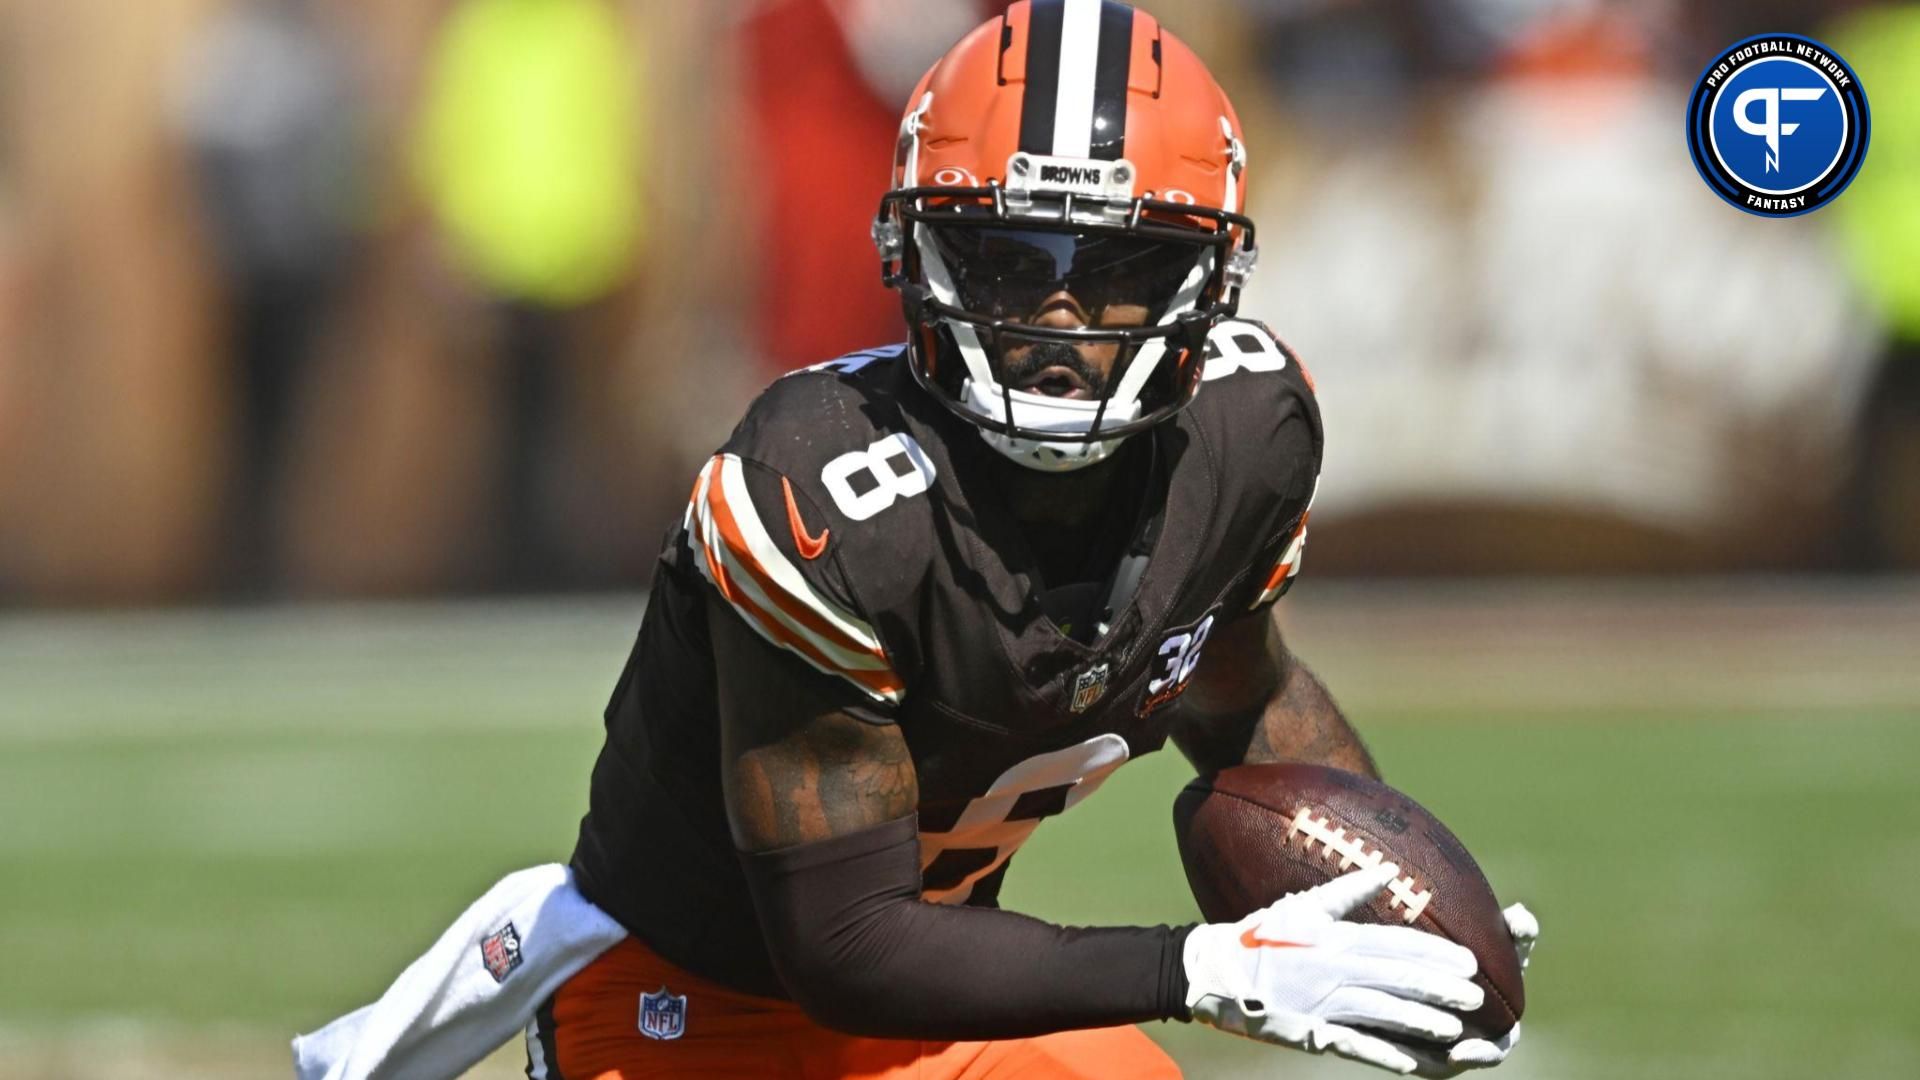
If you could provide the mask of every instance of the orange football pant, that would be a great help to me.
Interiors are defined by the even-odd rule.
[[[865,1038],[838,1033],[815,1024],[794,1004],[735,991],[689,974],[629,937],[569,979],[541,1009],[529,1034],[529,1076],[536,1080],[680,1080],[684,1078],[786,1078],[790,1080],[991,1080],[1031,1077],[1056,1080],[1175,1080],[1181,1075],[1172,1060],[1138,1028],[1130,1026],[1064,1032],[1032,1038],[981,1042],[938,1042]],[[650,1038],[640,1030],[641,995],[662,990],[687,997],[680,1034],[672,1039]]]

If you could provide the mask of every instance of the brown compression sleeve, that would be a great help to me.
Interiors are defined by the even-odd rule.
[[[813,1020],[841,1032],[874,1037],[962,1040],[1024,1037],[1062,1030],[1187,1017],[1182,949],[1189,928],[1067,928],[1006,911],[935,905],[921,900],[917,820],[910,816],[823,841],[740,856],[775,969],[792,997]]]

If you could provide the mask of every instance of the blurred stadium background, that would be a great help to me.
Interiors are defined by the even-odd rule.
[[[902,97],[920,72],[992,0],[145,0],[0,3],[0,957],[0,1078],[282,1076],[286,1038],[366,999],[500,872],[568,853],[605,699],[636,627],[652,559],[697,467],[756,389],[779,371],[899,336],[866,239]],[[1920,952],[1920,581],[1920,5],[1839,0],[1171,0],[1149,6],[1208,58],[1247,122],[1264,259],[1245,306],[1299,346],[1316,374],[1331,436],[1308,580],[1289,602],[1293,635],[1373,742],[1387,775],[1455,825],[1502,889],[1545,919],[1525,1044],[1506,1077],[1920,1076],[1909,959]],[[1784,222],[1747,217],[1715,199],[1688,163],[1680,116],[1691,81],[1716,47],[1775,29],[1814,33],[1852,62],[1873,104],[1873,145],[1860,179],[1830,210]],[[1167,814],[1184,763],[1157,754],[1024,849],[1007,903],[1068,922],[1190,918]],[[1360,1072],[1175,1026],[1158,1031],[1194,1076],[1358,1076]],[[517,1049],[481,1071],[514,1075]]]

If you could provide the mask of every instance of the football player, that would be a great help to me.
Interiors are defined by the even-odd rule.
[[[1108,0],[1023,0],[966,36],[919,82],[899,127],[892,182],[873,229],[886,283],[900,293],[909,336],[775,381],[699,474],[684,518],[666,539],[637,643],[614,691],[571,870],[571,885],[625,933],[541,1000],[528,1034],[531,1077],[1160,1077],[1180,1074],[1135,1023],[1191,1020],[1279,1044],[1437,1076],[1499,1062],[1512,1044],[1464,1038],[1458,1012],[1480,1005],[1472,953],[1420,930],[1346,922],[1392,872],[1355,872],[1229,925],[1067,928],[999,909],[996,900],[1013,855],[1043,820],[1078,805],[1125,762],[1172,742],[1200,769],[1293,759],[1375,774],[1373,761],[1320,682],[1282,643],[1270,609],[1298,573],[1323,442],[1310,376],[1262,324],[1234,319],[1237,293],[1256,263],[1255,226],[1241,212],[1249,162],[1234,109],[1200,60],[1148,13]],[[538,936],[522,926],[506,952],[498,931],[485,941],[487,968],[504,981]],[[1514,913],[1516,944],[1531,946],[1530,918]]]

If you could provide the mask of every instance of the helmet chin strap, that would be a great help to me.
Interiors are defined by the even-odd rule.
[[[978,415],[1002,417],[1010,401],[1012,414],[1003,418],[1026,431],[1055,432],[1065,435],[1083,435],[1090,430],[1102,403],[1096,400],[1067,399],[1004,389],[990,379],[982,381],[966,378],[960,390],[965,405]],[[1101,440],[1051,440],[1022,438],[983,428],[980,433],[989,446],[1015,462],[1040,471],[1057,473],[1074,471],[1107,459],[1125,440],[1125,436]],[[1137,398],[1123,402],[1109,402],[1102,425],[1120,425],[1136,419],[1142,410]]]

